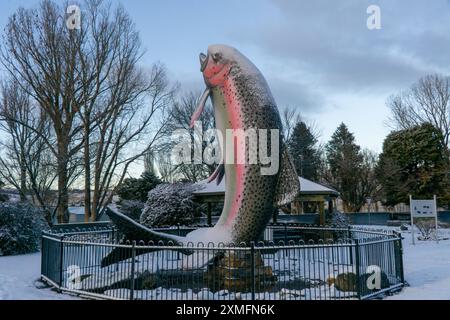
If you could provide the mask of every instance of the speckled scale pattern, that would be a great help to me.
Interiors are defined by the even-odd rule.
[[[239,211],[232,227],[232,238],[234,242],[249,242],[259,239],[272,215],[274,205],[273,200],[276,191],[279,174],[273,175],[261,175],[260,164],[247,164],[245,165],[244,188],[243,193],[233,200],[242,202]],[[224,94],[233,94],[240,102],[241,109],[239,114],[245,130],[252,128],[257,129],[278,129],[281,133],[282,126],[277,107],[268,87],[266,82],[259,73],[253,72],[249,75],[241,71],[239,66],[234,66],[229,76],[234,85],[235,92],[224,92]],[[268,154],[271,155],[270,144],[270,132],[268,132],[268,145],[269,149]],[[249,152],[249,147],[247,143],[246,148],[247,156]],[[280,147],[282,138],[280,135]],[[242,195],[242,199],[238,198]]]

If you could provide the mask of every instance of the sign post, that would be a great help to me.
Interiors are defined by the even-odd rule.
[[[368,205],[368,211],[369,225],[371,225],[371,205],[372,199],[369,197],[366,198],[366,202]]]
[[[436,195],[434,195],[433,200],[413,200],[410,194],[410,212],[411,218],[412,238],[412,242],[415,246],[414,218],[434,218],[435,220],[436,240],[438,244],[439,241],[438,236],[437,231],[438,233],[438,225],[437,208]]]

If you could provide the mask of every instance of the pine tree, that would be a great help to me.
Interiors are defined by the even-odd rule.
[[[354,212],[359,210],[365,202],[365,195],[359,192],[358,186],[363,162],[363,156],[360,151],[360,147],[355,142],[354,134],[350,132],[345,124],[342,122],[333,134],[331,139],[326,146],[327,165],[328,165],[330,172],[331,185],[339,191],[344,204],[344,210]]]
[[[117,193],[122,200],[136,200],[144,202],[148,199],[147,198],[148,192],[154,188],[161,183],[160,179],[152,172],[144,171],[139,179],[134,178],[130,178],[124,179],[121,185],[117,189]]]
[[[298,174],[307,179],[314,180],[318,180],[318,168],[320,160],[320,156],[316,146],[318,141],[307,125],[302,120],[296,124],[288,142],[288,147],[293,160],[294,165]]]

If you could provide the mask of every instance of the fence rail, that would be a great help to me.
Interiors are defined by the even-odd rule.
[[[121,242],[121,235],[113,229],[73,231],[59,234],[45,233],[42,238],[42,261],[41,270],[42,278],[60,290],[100,299],[161,300],[190,300],[194,299],[215,300],[303,300],[366,299],[378,297],[401,288],[404,284],[401,238],[399,234],[351,228],[305,227],[297,225],[276,224],[268,226],[260,242],[247,244],[214,245],[210,243],[192,243],[185,246],[176,246],[171,243]],[[157,230],[183,236],[194,229],[177,227]]]

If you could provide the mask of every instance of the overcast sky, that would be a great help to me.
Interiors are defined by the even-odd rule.
[[[366,1],[362,0],[323,1],[269,0],[188,1],[178,0],[153,1],[143,0],[127,0],[122,3],[134,20],[141,35],[146,52],[143,63],[148,65],[159,60],[167,66],[172,80],[180,83],[183,89],[202,91],[204,87],[199,69],[198,54],[206,49],[209,44],[222,43],[234,46],[250,58],[265,76],[280,108],[287,106],[296,107],[307,120],[316,122],[322,133],[321,142],[326,142],[340,122],[345,122],[356,137],[357,143],[380,153],[383,139],[390,129],[384,124],[390,113],[384,102],[388,96],[407,88],[423,75],[436,72],[448,74],[450,63],[450,2],[443,0]],[[24,1],[10,0],[0,2],[0,24],[3,29],[8,17],[20,6],[30,7],[35,5],[36,0]],[[381,30],[368,30],[366,23],[368,16],[367,7],[372,4],[378,5],[381,10]]]

